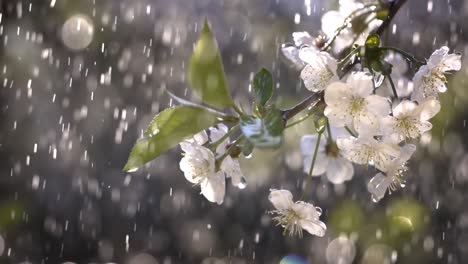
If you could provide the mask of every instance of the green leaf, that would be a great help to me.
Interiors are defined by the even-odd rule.
[[[257,103],[264,106],[271,97],[273,93],[273,80],[272,75],[267,69],[263,68],[258,72],[257,72],[254,78],[253,82],[253,86]]]
[[[180,142],[201,131],[220,122],[221,115],[218,114],[202,107],[184,105],[166,109],[155,116],[145,132],[145,137],[137,141],[130,154],[127,163],[124,168],[124,171],[131,171],[135,170],[140,166],[154,159],[166,151],[175,146]]]
[[[206,19],[205,19],[202,31],[196,43],[195,48],[189,63],[188,72],[188,81],[191,87],[196,94],[201,97],[202,101],[216,108],[223,109],[234,104],[228,89],[222,62],[217,43],[213,36]]]
[[[264,118],[257,118],[253,116],[246,116],[242,117],[240,123],[242,132],[246,137],[255,147],[262,148],[275,148],[280,146],[282,142],[282,133],[284,129],[284,122],[282,118],[281,112],[275,108],[271,108],[266,114]]]

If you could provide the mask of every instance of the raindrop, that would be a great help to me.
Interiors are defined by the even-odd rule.
[[[74,50],[78,50],[85,49],[91,42],[93,37],[94,29],[91,19],[84,15],[78,14],[79,15],[74,15],[67,20],[63,26],[61,34],[62,35],[62,39],[65,45],[69,48]]]
[[[238,186],[239,189],[245,189],[247,186],[247,179],[246,181],[245,177],[241,177],[240,182]]]
[[[327,263],[332,264],[348,264],[352,263],[355,257],[356,253],[355,247],[353,242],[345,236],[340,236],[329,243],[326,251],[326,255]]]

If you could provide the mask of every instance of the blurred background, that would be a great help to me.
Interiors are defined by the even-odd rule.
[[[338,7],[337,1],[317,0],[61,0],[0,0],[0,263],[129,263],[133,264],[218,263],[466,263],[468,256],[468,108],[468,63],[465,55],[461,71],[450,76],[449,91],[441,95],[442,110],[435,118],[433,132],[422,137],[417,152],[410,161],[406,188],[387,196],[377,204],[372,202],[365,186],[374,173],[359,166],[352,181],[335,186],[324,178],[316,177],[312,182],[310,201],[324,209],[322,219],[329,228],[324,238],[307,235],[303,238],[282,236],[282,228],[276,227],[267,211],[273,209],[267,198],[270,188],[287,188],[298,198],[306,176],[302,171],[302,160],[299,150],[299,137],[312,131],[310,121],[286,132],[286,145],[275,151],[255,151],[252,158],[240,160],[249,185],[242,191],[228,184],[226,198],[221,206],[209,203],[184,177],[179,168],[180,150],[175,148],[134,173],[128,174],[121,170],[135,141],[155,114],[172,104],[164,89],[186,98],[192,97],[187,87],[186,68],[204,16],[208,17],[221,51],[229,85],[237,102],[247,104],[252,97],[249,91],[249,78],[263,65],[273,72],[277,88],[275,100],[284,107],[291,106],[307,94],[299,78],[299,71],[290,65],[280,53],[281,43],[292,42],[291,32],[308,31],[314,36],[320,31],[320,17],[327,11]],[[446,44],[457,52],[468,54],[468,0],[413,0],[406,3],[391,24],[388,43],[414,53],[420,59],[428,58],[434,49]]]

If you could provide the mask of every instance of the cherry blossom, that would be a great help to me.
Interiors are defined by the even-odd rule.
[[[337,62],[331,55],[326,52],[322,52],[318,50],[314,47],[306,47],[300,49],[299,54],[299,58],[306,63],[306,66],[302,69],[301,74],[301,78],[303,79],[305,87],[309,90],[315,92],[319,91],[324,90],[327,85],[331,82],[338,80],[337,71]]]
[[[324,98],[327,106],[324,111],[325,116],[327,116],[331,125],[337,127],[342,127],[347,126],[353,128],[359,133],[366,129],[376,130],[379,126],[379,119],[389,114],[390,110],[390,105],[387,98],[372,94],[373,88],[371,75],[364,72],[353,72],[347,79],[346,83],[341,81],[332,83],[326,88]]]
[[[382,132],[395,142],[401,142],[407,138],[416,139],[425,132],[430,130],[432,128],[432,124],[428,121],[440,111],[440,102],[434,98],[428,98],[419,105],[415,102],[407,100],[404,100],[397,105],[393,110],[393,116],[389,116],[382,119]]]
[[[394,191],[400,187],[404,187],[405,183],[403,176],[403,173],[407,170],[406,163],[410,158],[416,149],[416,145],[408,144],[402,147],[399,157],[389,161],[385,167],[386,169],[381,172],[377,173],[369,182],[367,188],[371,194],[373,202],[377,202],[383,198],[387,190]]]
[[[225,194],[225,177],[223,171],[215,171],[215,157],[212,151],[198,143],[200,143],[203,138],[203,134],[199,134],[193,139],[179,143],[184,152],[184,156],[180,162],[180,168],[184,173],[185,178],[190,182],[196,185],[200,185],[201,191],[208,201],[222,204]]]
[[[445,46],[433,52],[426,65],[421,66],[414,76],[414,82],[415,90],[412,96],[413,100],[421,101],[425,98],[432,96],[437,98],[438,93],[444,93],[447,89],[446,85],[447,81],[445,74],[451,71],[459,71],[461,67],[461,54],[449,54],[449,48]]]
[[[268,199],[269,199],[276,209],[270,212],[277,215],[272,219],[284,228],[284,233],[288,232],[291,236],[296,234],[302,237],[303,235],[303,230],[305,230],[311,234],[321,237],[325,235],[326,229],[326,225],[319,220],[321,213],[321,209],[312,205],[312,204],[301,201],[293,202],[293,197],[290,191],[286,190],[281,190],[271,189]]]

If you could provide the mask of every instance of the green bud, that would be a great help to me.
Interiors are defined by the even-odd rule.
[[[324,117],[319,118],[315,123],[315,125],[317,133],[321,133],[320,134],[324,132],[328,121],[326,117],[322,116]]]
[[[378,48],[380,45],[380,39],[378,35],[374,33],[371,33],[366,40],[365,44],[366,48]]]

